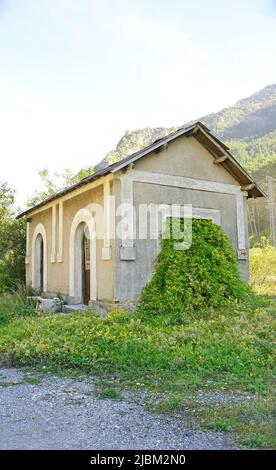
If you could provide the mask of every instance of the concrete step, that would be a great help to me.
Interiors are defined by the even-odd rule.
[[[81,304],[78,304],[74,305],[64,305],[63,308],[63,312],[66,313],[71,313],[80,311],[91,310],[87,305]]]

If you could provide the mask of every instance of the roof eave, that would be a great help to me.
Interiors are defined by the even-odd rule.
[[[213,155],[217,154],[217,156],[227,155],[227,159],[222,164],[228,172],[229,172],[243,185],[254,183],[254,188],[248,192],[248,197],[266,197],[266,195],[258,185],[242,167],[232,154],[230,152],[228,147],[210,132],[210,131],[202,122],[197,122],[187,127],[183,127],[159,140],[152,143],[152,144],[140,151],[136,152],[120,161],[112,164],[83,179],[71,186],[59,192],[53,196],[25,211],[18,215],[17,219],[31,214],[42,207],[52,202],[82,186],[110,173],[116,173],[142,157],[149,154],[169,142],[179,137],[193,135],[203,146],[202,137],[200,139],[200,133],[205,136],[205,145],[209,139],[209,141],[212,145],[212,149],[209,144],[209,150]]]

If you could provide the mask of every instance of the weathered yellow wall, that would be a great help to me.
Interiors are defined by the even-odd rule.
[[[30,263],[26,267],[27,284],[31,282],[31,271],[32,255],[31,251],[33,234],[37,224],[42,223],[46,229],[48,258],[47,262],[48,274],[48,293],[60,293],[65,295],[69,295],[69,241],[72,222],[76,213],[81,209],[92,203],[103,205],[103,184],[93,189],[86,191],[79,195],[66,200],[63,204],[63,262],[51,263],[52,237],[52,209],[47,209],[31,216],[29,245],[30,247]],[[112,260],[102,260],[102,254],[103,240],[99,239],[97,242],[97,298],[100,300],[113,300],[113,274],[114,252],[114,246],[112,246]],[[56,242],[56,247],[58,252],[58,236]],[[58,231],[58,212],[57,214],[57,233]]]

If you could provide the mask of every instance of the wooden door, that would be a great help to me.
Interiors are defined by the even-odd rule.
[[[40,264],[39,268],[40,272],[40,292],[42,293],[44,289],[44,251],[43,240],[41,237],[40,246]]]
[[[90,298],[90,240],[87,239],[85,235],[84,234],[83,241],[83,303],[87,305],[88,305]]]

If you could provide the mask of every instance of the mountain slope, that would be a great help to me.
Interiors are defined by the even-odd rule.
[[[237,103],[216,113],[209,114],[198,119],[204,123],[212,132],[229,145],[232,152],[241,163],[246,166],[250,163],[252,168],[252,159],[261,155],[265,157],[272,154],[276,154],[276,84],[268,86],[254,94],[237,102]],[[176,129],[177,127],[169,128],[146,128],[130,131],[128,130],[120,140],[116,148],[110,152],[105,157],[95,169],[99,169],[123,158],[145,147],[160,138]],[[191,122],[184,125],[191,124]]]
[[[232,106],[215,113],[205,116],[200,119],[220,138],[225,140],[232,139],[248,139],[261,137],[271,132],[276,129],[276,84],[266,87],[262,90],[250,96],[239,101]]]
[[[148,128],[139,129],[131,131],[132,130],[127,130],[118,143],[116,149],[110,151],[105,157],[99,164],[94,167],[96,171],[108,165],[118,161],[127,156],[140,150],[149,145],[156,140],[163,137],[168,134],[174,131],[175,128],[150,128],[146,127]]]

